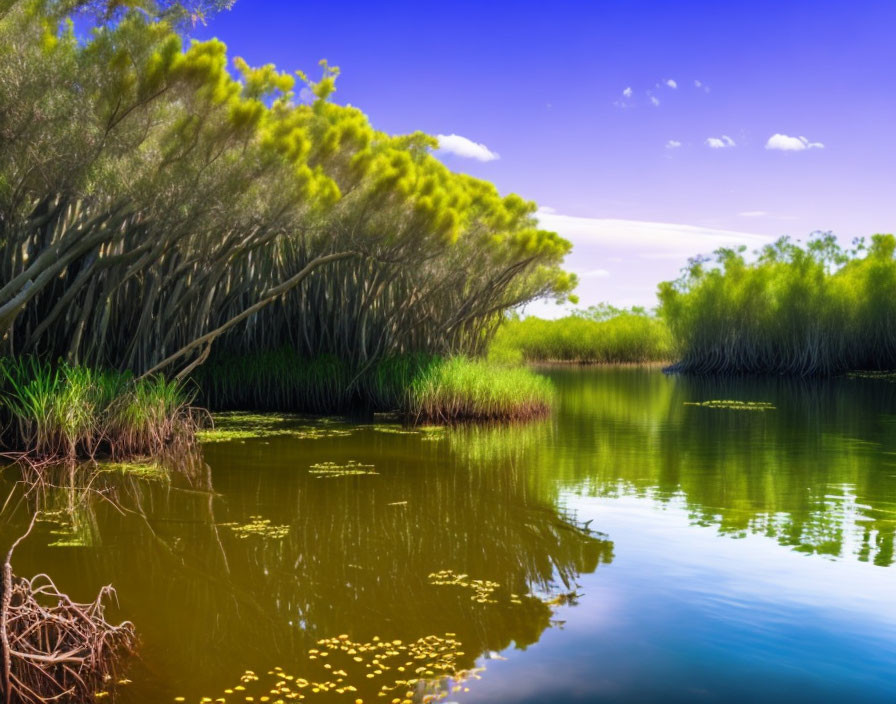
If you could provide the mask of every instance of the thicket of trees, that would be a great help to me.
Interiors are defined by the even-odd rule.
[[[449,170],[430,154],[437,141],[421,133],[393,137],[373,128],[362,111],[330,102],[339,70],[323,62],[319,81],[299,75],[317,97],[310,105],[296,100],[296,78],[271,66],[251,67],[238,58],[230,62],[219,40],[185,43],[177,28],[185,13],[69,0],[8,0],[0,4],[0,353],[144,373],[158,370],[185,375],[212,350],[238,354],[289,346],[305,356],[333,354],[360,369],[386,356],[410,352],[445,354],[481,352],[507,308],[543,296],[566,297],[576,281],[559,267],[570,245],[556,234],[537,229],[534,204],[514,195],[502,197],[491,184]],[[76,37],[70,15],[85,9],[96,12],[97,26],[87,40]],[[192,20],[226,3],[205,1],[186,12]]]
[[[804,375],[827,375],[852,370],[896,369],[896,236],[876,234],[867,242],[858,239],[852,249],[843,249],[830,233],[820,233],[803,246],[784,238],[762,249],[755,260],[747,262],[743,249],[718,249],[714,259],[695,258],[678,281],[660,284],[661,313],[670,328],[680,355],[676,369],[702,373],[774,373]]]

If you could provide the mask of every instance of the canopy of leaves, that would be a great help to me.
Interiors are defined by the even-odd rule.
[[[492,184],[450,171],[431,154],[437,141],[421,133],[393,137],[375,129],[361,110],[331,102],[339,70],[322,61],[320,80],[228,58],[224,44],[216,40],[185,43],[164,5],[97,4],[44,0],[13,0],[0,8],[0,342],[8,353],[28,353],[143,372],[160,364],[201,362],[213,340],[233,353],[288,345],[307,355],[331,353],[360,365],[398,352],[476,352],[483,348],[505,310],[538,297],[567,298],[576,281],[560,267],[570,243],[537,227],[534,204],[515,195],[502,196]],[[69,15],[86,7],[114,12],[116,21],[98,22],[87,42],[75,36]],[[305,84],[316,97],[309,105],[296,99],[296,88]],[[194,5],[203,12],[228,3],[202,1]]]

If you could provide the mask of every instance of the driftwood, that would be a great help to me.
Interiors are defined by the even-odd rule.
[[[27,531],[12,544],[3,566],[0,611],[0,648],[2,652],[2,669],[0,683],[5,703],[40,704],[59,700],[92,701],[97,693],[114,683],[122,658],[135,648],[135,632],[132,623],[110,624],[105,617],[105,605],[108,599],[114,599],[116,592],[109,586],[102,588],[95,601],[87,604],[76,603],[59,589],[47,575],[40,574],[29,580],[14,575],[11,563],[14,550],[31,532],[36,518],[35,514]]]

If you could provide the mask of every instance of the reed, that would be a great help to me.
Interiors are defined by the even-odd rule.
[[[201,401],[216,410],[255,410],[323,413],[372,412],[397,412],[413,421],[496,420],[520,419],[544,413],[549,409],[552,396],[549,382],[529,371],[462,357],[445,358],[423,354],[391,356],[369,367],[357,369],[333,357],[306,359],[290,348],[240,357],[217,357],[195,371],[192,379],[197,383]]]
[[[215,410],[287,411],[317,413],[334,413],[349,410],[354,403],[350,387],[352,378],[350,365],[330,354],[308,359],[287,346],[276,349],[238,356],[226,354],[214,356],[193,372],[192,379],[198,386],[200,403]]]
[[[489,353],[489,358],[496,361],[604,363],[635,363],[667,361],[673,358],[672,338],[664,321],[639,308],[621,309],[602,304],[556,320],[547,320],[534,317],[508,319],[498,331]]]
[[[407,415],[417,422],[450,422],[464,420],[490,421],[505,420],[523,420],[546,414],[550,410],[553,399],[553,388],[548,380],[524,368],[500,366],[483,361],[454,357],[429,366],[414,381],[408,390],[404,410]]]
[[[762,249],[754,260],[746,261],[743,250],[718,249],[714,260],[695,258],[679,281],[660,284],[661,311],[670,328],[680,355],[674,370],[698,373],[784,374],[802,376],[825,376],[852,370],[883,370],[896,368],[896,261],[896,239],[891,235],[874,235],[868,243],[858,240],[853,249],[843,250],[830,234],[821,233],[802,246],[785,238]]]
[[[158,377],[134,380],[130,374],[62,364],[55,366],[31,358],[13,359],[3,357],[0,361],[0,442],[8,449],[32,458],[71,460],[84,457],[107,456],[118,459],[139,455],[157,454],[177,440],[188,441],[192,438],[195,422],[189,395],[181,384]]]

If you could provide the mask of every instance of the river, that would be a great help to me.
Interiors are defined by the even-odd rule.
[[[885,380],[696,379],[662,374],[657,367],[543,368],[559,389],[556,410],[549,419],[516,426],[409,429],[387,419],[249,419],[250,433],[235,419],[223,423],[234,431],[178,459],[167,473],[148,468],[144,477],[101,471],[88,492],[50,490],[45,518],[15,553],[17,574],[47,572],[71,596],[88,601],[107,582],[118,589],[115,617],[133,620],[140,637],[139,656],[110,699],[125,702],[276,701],[415,702],[431,697],[464,703],[635,702],[896,702],[896,385]],[[8,538],[28,523],[24,505],[3,524]]]

